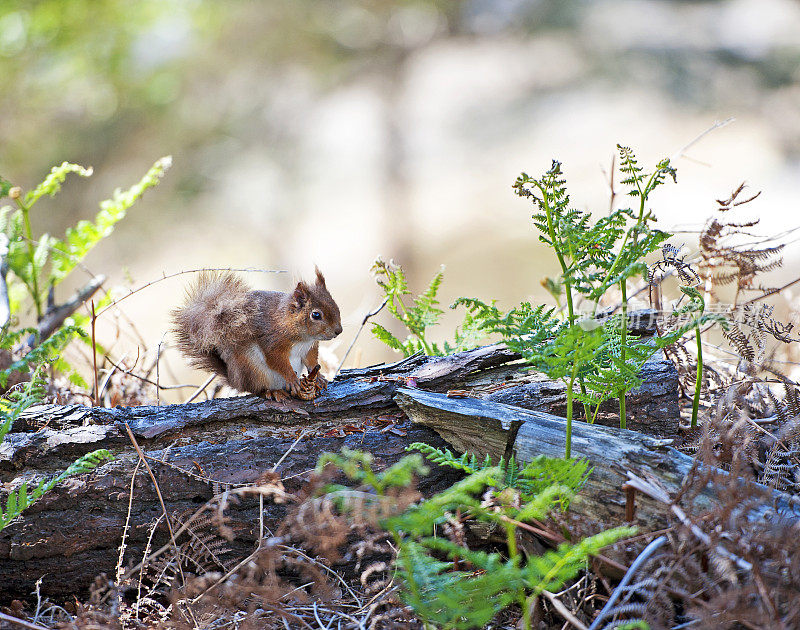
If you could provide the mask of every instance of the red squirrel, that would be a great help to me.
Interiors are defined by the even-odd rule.
[[[331,340],[342,332],[340,310],[328,291],[322,274],[317,268],[315,283],[299,282],[292,293],[254,290],[232,272],[203,272],[195,284],[188,289],[184,305],[174,310],[172,316],[178,347],[194,366],[220,375],[235,389],[278,400],[291,396],[308,400],[327,387],[327,382],[317,371],[319,340]],[[304,366],[309,372],[309,377],[300,379]]]

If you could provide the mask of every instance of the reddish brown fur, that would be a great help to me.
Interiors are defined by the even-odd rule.
[[[224,377],[232,387],[244,391],[276,397],[274,383],[283,379],[282,388],[295,396],[299,390],[299,378],[303,365],[310,371],[317,364],[319,340],[331,339],[342,332],[339,308],[328,291],[323,277],[317,268],[315,284],[299,283],[291,294],[272,291],[253,291],[233,273],[202,274],[195,285],[188,290],[185,304],[173,312],[174,329],[179,348],[195,367],[214,372]],[[291,364],[292,350],[297,343],[302,348],[309,347],[296,371]],[[312,318],[313,312],[320,312],[320,320]],[[320,376],[317,381],[324,387],[325,380]]]

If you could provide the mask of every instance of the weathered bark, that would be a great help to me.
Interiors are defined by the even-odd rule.
[[[61,596],[87,587],[101,570],[113,575],[127,513],[132,476],[139,459],[126,434],[125,423],[131,428],[154,471],[170,514],[190,513],[227,485],[252,483],[279,460],[302,431],[308,432],[278,467],[289,492],[297,490],[321,452],[339,450],[343,446],[371,451],[380,467],[402,458],[405,446],[417,440],[440,446],[448,445],[433,430],[409,423],[392,398],[403,385],[440,392],[456,388],[476,388],[500,378],[521,380],[522,404],[539,407],[560,404],[556,394],[543,403],[532,394],[529,376],[515,363],[520,357],[499,344],[447,357],[414,356],[392,364],[344,372],[316,401],[279,403],[246,396],[192,404],[108,409],[78,406],[43,405],[27,411],[0,445],[0,502],[19,484],[61,471],[79,456],[98,448],[110,449],[118,458],[90,474],[68,480],[44,497],[0,533],[0,599],[29,594],[36,579],[43,576],[42,593]],[[163,513],[151,481],[142,466],[134,483],[126,564],[140,561],[151,525]],[[258,521],[257,502],[244,500],[226,512],[236,536],[230,553],[242,555],[251,550]],[[454,476],[449,470],[435,469],[419,488],[427,495],[453,482]],[[285,512],[285,506],[266,505],[265,527],[275,530]],[[153,544],[163,544],[166,534],[162,522]],[[639,398],[634,393],[628,408],[636,410]],[[510,396],[514,387],[501,390]]]
[[[122,533],[126,522],[131,482],[138,458],[119,424],[66,429],[59,438],[70,440],[49,450],[41,443],[34,447],[38,457],[26,462],[43,471],[45,462],[56,470],[88,448],[111,447],[118,457],[94,473],[69,479],[34,504],[0,534],[0,601],[29,594],[37,578],[43,577],[42,592],[49,595],[67,595],[84,590],[101,571],[114,576]],[[376,467],[382,468],[402,458],[406,445],[416,441],[446,445],[432,430],[401,421],[384,434],[377,428],[339,437],[340,423],[328,426],[298,418],[298,425],[282,427],[246,412],[237,418],[229,417],[229,427],[211,426],[207,432],[197,429],[194,435],[151,440],[139,438],[154,473],[168,510],[180,522],[224,488],[253,483],[280,460],[303,427],[310,430],[310,437],[299,442],[278,468],[288,492],[296,492],[313,469],[320,454],[327,451],[338,452],[343,446],[373,452]],[[142,465],[136,475],[131,506],[125,565],[140,562],[152,525],[163,514],[152,481]],[[252,551],[259,525],[258,501],[245,498],[225,511],[236,537],[224,558],[241,557]],[[420,490],[428,495],[450,485],[459,477],[441,468],[422,480]],[[276,530],[288,508],[266,501],[264,522],[268,532]],[[152,550],[169,541],[162,521],[154,538]],[[368,418],[360,417],[347,422],[360,423]],[[203,530],[215,535],[215,526]]]
[[[470,452],[481,458],[488,454],[496,461],[502,456],[508,457],[512,454],[520,461],[529,461],[538,455],[564,457],[566,441],[566,420],[549,414],[471,398],[453,398],[417,389],[403,388],[397,392],[396,401],[411,419],[433,429],[459,452]],[[593,470],[584,489],[570,506],[572,510],[594,522],[607,523],[623,523],[626,516],[626,494],[621,486],[629,480],[628,472],[649,480],[654,480],[672,496],[676,494],[693,465],[693,459],[669,446],[672,440],[658,439],[633,431],[616,429],[579,422],[572,423],[571,457],[588,459]],[[665,526],[667,513],[664,504],[638,494],[635,503],[635,520],[641,525],[653,529]],[[772,492],[773,504],[749,512],[751,518],[769,517],[780,511],[782,517],[800,520],[800,506],[797,501],[782,493]],[[707,486],[692,501],[695,508],[707,509],[719,501],[715,487]]]

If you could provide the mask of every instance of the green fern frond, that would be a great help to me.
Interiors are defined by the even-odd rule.
[[[630,148],[618,144],[617,146],[620,156],[620,170],[628,176],[622,180],[622,184],[632,186],[629,192],[630,196],[647,198],[654,189],[665,182],[668,175],[677,182],[677,170],[671,166],[670,161],[666,158],[657,163],[655,171],[651,174],[643,172],[643,168],[639,166],[637,159]]]
[[[49,282],[53,285],[60,283],[97,244],[111,234],[116,224],[126,216],[127,211],[144,193],[148,189],[157,185],[171,164],[171,157],[167,156],[158,160],[137,184],[125,191],[116,190],[110,199],[101,202],[100,209],[93,222],[80,220],[75,227],[68,228],[63,241],[52,239],[52,261]]]
[[[482,466],[474,456],[455,457],[452,452],[417,443],[410,447],[423,453],[431,460],[462,470],[476,470],[454,485],[426,500],[410,506],[401,514],[385,519],[382,524],[391,534],[397,549],[396,567],[401,599],[426,623],[449,628],[482,628],[502,610],[514,602],[524,606],[544,589],[555,590],[584,567],[588,556],[636,530],[629,528],[609,530],[575,544],[565,544],[540,556],[523,557],[516,549],[515,530],[517,521],[543,518],[548,512],[573,495],[588,473],[586,463],[555,460],[539,457],[521,469],[513,457],[506,466]],[[479,521],[496,523],[505,528],[509,539],[508,554],[471,549],[443,535],[439,527],[459,511]],[[357,483],[370,485],[381,495],[379,474],[372,470],[373,457],[366,453],[343,451],[339,454],[327,454],[320,458],[318,469],[327,463],[335,464]],[[503,478],[515,482],[536,484],[537,492],[522,502],[500,500],[491,505],[484,504],[489,488],[497,498],[503,497]],[[412,463],[405,458],[383,473],[385,482],[390,479],[399,486],[410,483],[409,469],[419,470],[421,458]],[[567,484],[559,484],[553,479],[566,479]]]
[[[417,615],[426,622],[439,627],[461,629],[485,627],[498,612],[515,601],[522,586],[520,571],[512,565],[499,563],[492,572],[480,572],[452,571],[452,563],[438,561],[432,558],[427,548],[411,540],[403,544],[399,550],[397,562],[400,580],[404,586],[400,595],[403,602],[412,607]]]
[[[539,520],[544,519],[557,503],[562,504],[569,501],[574,495],[573,491],[569,487],[558,485],[550,485],[533,496],[520,508],[515,515],[516,520],[523,522],[533,519]]]
[[[474,454],[465,453],[457,458],[447,447],[443,450],[433,447],[425,443],[415,442],[406,447],[407,452],[415,450],[421,452],[430,461],[439,465],[445,466],[471,474],[492,467],[491,458],[487,455],[481,464],[478,462]]]
[[[522,500],[528,500],[552,486],[568,488],[571,493],[577,492],[584,484],[590,473],[590,469],[587,460],[557,459],[541,455],[524,464],[518,464],[514,456],[506,463],[502,457],[495,468],[503,471],[502,477],[497,480],[499,489],[507,487],[519,490]],[[409,445],[405,450],[421,452],[431,462],[473,474],[493,467],[489,454],[480,462],[473,453],[464,453],[458,458],[447,447],[443,450],[424,443],[415,442]],[[570,498],[565,495],[558,503],[561,509],[566,510]]]
[[[25,205],[29,207],[45,195],[53,196],[59,192],[68,174],[73,173],[83,177],[87,177],[91,176],[93,172],[92,168],[85,168],[79,165],[64,162],[59,166],[53,167],[48,175],[43,182],[38,185],[35,189],[27,193],[24,198]]]
[[[377,284],[383,290],[387,310],[406,327],[410,334],[405,341],[401,341],[379,324],[373,324],[373,334],[386,345],[409,356],[421,350],[430,356],[438,356],[475,347],[479,341],[487,336],[483,326],[484,322],[479,313],[468,311],[461,326],[456,328],[454,345],[446,341],[441,345],[428,339],[429,330],[438,324],[443,312],[439,307],[438,292],[443,280],[443,267],[433,278],[424,292],[412,299],[409,307],[404,303],[402,297],[411,294],[402,267],[377,259],[373,265],[372,270],[375,275]],[[456,308],[457,303],[450,308]]]
[[[11,374],[15,372],[26,372],[34,366],[52,361],[69,343],[77,335],[86,335],[81,329],[73,326],[64,326],[56,331],[53,335],[43,341],[21,358],[15,361],[5,370],[0,371],[0,386],[5,387]],[[9,335],[5,335],[1,345],[8,348],[9,340],[19,339],[24,334],[36,334],[36,329],[24,329]]]
[[[382,471],[374,471],[372,464],[374,459],[371,453],[344,448],[338,453],[324,453],[319,457],[316,468],[318,474],[327,464],[331,464],[338,468],[351,480],[371,486],[379,495],[383,495],[387,489],[394,487],[407,487],[415,476],[428,474],[428,469],[425,465],[421,456],[416,454],[405,456],[388,468]]]
[[[106,449],[98,449],[83,456],[74,462],[64,471],[57,476],[49,480],[42,480],[36,488],[29,495],[26,482],[23,482],[19,488],[9,494],[5,510],[0,509],[0,530],[4,529],[12,520],[18,516],[27,508],[52,489],[59,483],[68,477],[89,472],[106,461],[114,459],[113,455]]]
[[[0,401],[0,443],[12,428],[13,424],[25,410],[40,401],[46,386],[42,373],[46,365],[45,360],[50,358],[67,343],[74,331],[66,328],[59,331],[2,373],[3,383],[7,382],[10,372],[16,369],[31,370],[30,380],[9,392]],[[42,480],[32,492],[28,491],[27,483],[23,483],[17,490],[10,492],[4,512],[0,506],[0,531],[25,509],[60,482],[69,476],[90,471],[103,462],[113,458],[109,451],[102,449],[84,455],[55,477]],[[25,329],[0,336],[0,346],[9,346],[22,336],[31,332]]]
[[[603,549],[621,539],[632,535],[636,532],[636,528],[623,526],[607,530],[582,540],[577,544],[562,543],[557,550],[549,551],[540,556],[530,557],[525,567],[525,577],[528,588],[537,595],[546,590],[550,591],[560,588],[563,583],[572,578],[585,567],[586,560],[591,555],[595,555]]]
[[[377,339],[391,348],[406,353],[406,346],[390,332],[378,323],[372,323],[372,333]]]
[[[472,474],[440,493],[416,505],[412,506],[403,514],[387,519],[385,526],[391,530],[402,531],[412,537],[431,536],[436,525],[444,520],[447,513],[460,508],[480,511],[480,500],[476,497],[488,486],[496,486],[496,480],[502,478],[502,471],[496,467],[492,467]]]

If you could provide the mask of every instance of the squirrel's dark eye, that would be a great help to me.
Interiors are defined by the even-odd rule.
[[[322,319],[322,313],[318,310],[314,310],[311,314],[311,318],[318,321]]]

